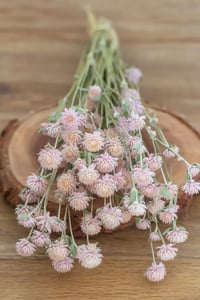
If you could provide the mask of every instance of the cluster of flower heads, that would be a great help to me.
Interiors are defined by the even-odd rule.
[[[149,280],[156,282],[164,279],[166,272],[164,262],[175,258],[178,250],[176,244],[185,242],[189,236],[185,228],[177,225],[177,215],[179,208],[177,203],[179,187],[173,183],[166,169],[165,161],[176,158],[186,164],[187,170],[187,181],[181,188],[189,197],[200,192],[200,183],[194,180],[200,171],[200,164],[189,164],[179,153],[178,147],[168,143],[158,125],[157,119],[142,103],[138,86],[142,73],[138,68],[130,68],[125,73],[130,85],[122,89],[119,105],[113,105],[109,120],[109,127],[101,126],[103,116],[99,114],[99,107],[102,91],[100,86],[95,85],[88,88],[88,102],[94,102],[93,110],[77,106],[64,109],[56,120],[42,124],[42,133],[55,140],[54,144],[48,144],[38,153],[38,160],[41,167],[41,173],[28,176],[25,189],[19,194],[24,203],[16,208],[17,221],[23,226],[30,229],[29,235],[19,240],[16,245],[17,253],[23,256],[30,256],[39,248],[44,247],[50,259],[55,270],[62,273],[70,271],[76,258],[84,268],[94,268],[101,264],[103,255],[99,246],[95,243],[90,241],[91,237],[96,235],[103,231],[112,231],[133,219],[138,230],[149,230],[149,238],[153,259],[152,265],[146,270],[145,275]],[[73,235],[71,215],[72,211],[78,212],[81,216],[80,228],[86,237],[86,244],[78,245]],[[47,207],[50,195],[58,205],[58,212],[57,216],[50,215]],[[143,136],[143,131],[147,132],[155,151],[151,154],[145,144]],[[160,228],[161,222],[168,227],[163,233]],[[53,240],[52,233],[57,233],[57,238]],[[104,204],[100,207],[98,205],[100,198]],[[159,247],[154,245],[160,243]]]

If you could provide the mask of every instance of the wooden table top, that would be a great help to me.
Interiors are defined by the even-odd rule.
[[[2,129],[10,119],[18,118],[47,104],[55,104],[66,92],[70,86],[82,50],[88,38],[86,31],[86,21],[84,9],[87,2],[97,15],[103,15],[111,19],[119,34],[123,56],[127,63],[140,67],[144,73],[144,81],[142,87],[142,94],[144,98],[186,116],[187,120],[198,130],[200,130],[199,114],[200,110],[200,2],[196,0],[116,0],[89,0],[85,1],[55,0],[12,0],[6,1],[0,0],[0,129]],[[109,235],[100,235],[99,240],[105,256],[102,266],[92,271],[88,271],[77,266],[69,274],[61,275],[53,271],[47,258],[38,254],[30,258],[21,258],[15,254],[15,243],[18,238],[23,237],[25,230],[18,226],[12,208],[2,200],[0,204],[0,300],[75,299],[113,299],[117,300],[136,299],[200,299],[200,198],[196,197],[188,213],[180,222],[191,232],[188,242],[178,247],[180,251],[177,259],[167,264],[168,277],[159,284],[153,284],[146,281],[142,274],[151,261],[150,251],[147,241],[147,234],[132,228]]]

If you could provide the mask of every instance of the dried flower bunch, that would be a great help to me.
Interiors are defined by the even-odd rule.
[[[166,161],[176,159],[182,161],[186,166],[186,182],[181,188],[186,194],[191,195],[197,194],[200,190],[200,183],[195,181],[195,177],[200,171],[200,164],[191,164],[182,157],[177,146],[169,144],[159,126],[155,113],[142,102],[139,90],[139,84],[142,77],[142,72],[136,68],[125,69],[120,57],[119,48],[116,33],[108,22],[102,19],[95,23],[94,19],[90,14],[91,32],[91,39],[85,51],[78,68],[76,79],[71,89],[66,97],[60,101],[57,111],[49,116],[49,121],[41,125],[41,132],[49,137],[49,143],[38,153],[38,161],[40,165],[40,173],[28,175],[26,186],[20,194],[20,198],[24,203],[17,206],[16,211],[18,223],[30,230],[28,236],[19,240],[16,244],[17,254],[24,256],[32,256],[37,248],[44,247],[56,271],[63,273],[70,271],[73,267],[74,261],[78,260],[83,267],[91,269],[100,265],[103,257],[100,247],[90,238],[105,230],[113,231],[134,217],[137,229],[149,231],[149,241],[153,259],[152,265],[146,270],[145,275],[147,279],[156,282],[164,279],[166,272],[164,262],[175,258],[178,250],[176,244],[186,242],[188,235],[186,229],[177,225],[177,213],[179,209],[177,202],[179,187],[173,183],[170,173],[166,166]],[[82,213],[81,228],[86,237],[86,243],[79,245],[73,234],[71,215],[72,210]],[[56,216],[50,215],[48,204],[50,197],[58,204],[58,211]],[[149,152],[144,140],[144,132],[146,132],[154,150]],[[102,207],[95,208],[95,203],[98,199],[102,199]],[[164,232],[160,228],[160,224],[165,224],[167,228]],[[154,245],[159,242],[159,246]]]

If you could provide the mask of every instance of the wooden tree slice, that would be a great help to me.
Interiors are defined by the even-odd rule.
[[[12,120],[4,130],[2,133],[0,140],[0,189],[3,193],[6,200],[14,207],[18,204],[21,203],[18,194],[25,184],[26,178],[31,172],[35,172],[39,167],[37,160],[37,154],[46,142],[47,138],[39,134],[38,131],[42,122],[44,122],[54,109],[48,108],[27,116],[22,120]],[[200,161],[200,136],[194,129],[178,116],[160,109],[156,109],[160,124],[170,144],[176,144],[181,149],[181,153],[190,163]],[[180,186],[184,183],[185,177],[185,167],[183,163],[174,160],[173,163],[173,178],[174,182]],[[73,230],[76,236],[82,235],[80,228],[80,215],[72,210]],[[187,196],[183,193],[179,193],[179,204],[182,208],[186,208],[190,205],[192,198]],[[57,204],[52,201],[49,201],[48,208],[52,214],[57,214]],[[132,224],[134,220],[133,219],[129,222],[118,229],[122,229]],[[97,207],[101,205],[100,200],[95,201]]]

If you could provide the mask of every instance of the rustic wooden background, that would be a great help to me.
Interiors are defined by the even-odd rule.
[[[2,129],[10,119],[19,118],[31,110],[36,110],[47,104],[55,104],[57,100],[65,94],[73,79],[74,72],[85,43],[88,38],[86,31],[86,22],[84,10],[88,4],[97,15],[103,15],[111,19],[119,34],[123,56],[127,63],[141,67],[145,74],[142,90],[144,98],[184,115],[195,128],[200,130],[200,0],[94,0],[83,1],[73,0],[0,0],[0,128]],[[159,284],[152,284],[143,279],[143,273],[147,265],[151,263],[150,251],[146,241],[147,235],[132,228],[109,236],[103,234],[99,239],[105,255],[104,262],[101,267],[91,271],[84,270],[77,266],[69,274],[61,275],[54,272],[46,256],[36,255],[31,258],[21,258],[16,255],[14,246],[17,239],[24,235],[24,230],[17,225],[13,211],[2,199],[0,203],[0,300],[72,299],[77,300],[92,299],[185,299],[200,300],[200,282],[200,198],[197,197],[188,213],[180,222],[190,231],[190,237],[187,243],[179,247],[180,251],[177,261],[167,264],[168,276],[165,281]]]

